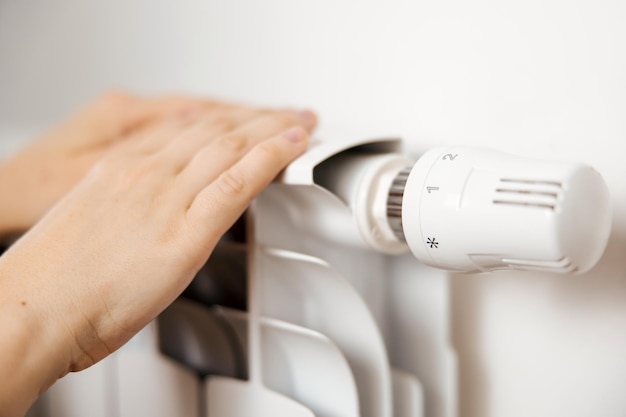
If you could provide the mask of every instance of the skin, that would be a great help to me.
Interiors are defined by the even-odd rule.
[[[0,166],[0,196],[13,195],[15,200],[0,205],[0,218],[5,218],[1,232],[29,229],[0,259],[0,374],[12,378],[0,378],[0,408],[3,416],[21,416],[41,393],[65,373],[83,370],[115,351],[166,308],[184,289],[209,256],[218,241],[251,202],[287,164],[306,150],[308,133],[315,127],[316,117],[310,112],[276,111],[180,98],[149,100],[113,94],[94,103],[54,131]]]

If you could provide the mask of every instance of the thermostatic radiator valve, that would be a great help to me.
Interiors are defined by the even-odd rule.
[[[371,154],[346,156],[336,173],[333,191],[350,203],[363,238],[369,246],[387,253],[398,253],[407,247],[423,263],[446,270],[462,272],[474,272],[510,269],[536,270],[566,273],[580,273],[588,270],[600,259],[608,240],[611,224],[611,213],[608,189],[598,172],[586,165],[538,160],[514,156],[486,149],[468,147],[433,148],[422,155],[414,165],[401,154]]]

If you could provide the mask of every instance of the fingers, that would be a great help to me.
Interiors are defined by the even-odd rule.
[[[223,101],[217,101],[189,96],[173,95],[150,98],[135,96],[125,93],[109,93],[98,101],[100,107],[104,107],[108,106],[117,117],[125,119],[121,122],[127,127],[131,125],[136,125],[165,118],[173,118],[186,119],[197,117],[202,113],[230,110],[237,110],[248,109],[250,107]],[[123,110],[126,114],[121,114]]]
[[[207,112],[206,110],[181,113],[174,118],[170,118],[162,123],[156,123],[141,130],[136,135],[139,139],[135,149],[139,152],[145,154],[155,153],[165,147],[170,146],[164,152],[173,156],[189,159],[189,153],[206,143],[207,138],[213,138],[228,132],[264,113],[262,110],[247,108],[230,107],[215,109]],[[180,155],[182,152],[185,156]]]
[[[178,141],[163,151],[172,154],[173,162],[172,170],[179,171],[177,182],[189,195],[195,195],[222,172],[230,167],[258,144],[262,141],[277,135],[291,127],[299,126],[310,132],[316,124],[316,118],[314,114],[308,111],[302,112],[285,112],[262,115],[235,129],[218,137],[214,140],[207,143],[206,138],[202,138],[203,132],[196,132],[200,137],[203,146],[197,146],[200,141],[186,140]],[[185,149],[176,149],[179,144]]]
[[[132,96],[114,95],[94,104],[96,113],[109,115],[125,109],[124,121],[118,121],[117,130],[143,124],[125,143],[116,145],[116,149],[102,166],[129,166],[130,171],[120,170],[124,177],[122,183],[141,182],[148,193],[173,197],[170,210],[162,206],[167,215],[184,210],[188,219],[206,242],[219,238],[241,214],[257,194],[290,162],[305,150],[308,134],[317,124],[316,115],[307,111],[303,112],[257,109],[236,105],[174,97],[155,99],[145,99]]]
[[[150,101],[137,96],[122,92],[112,92],[104,95],[88,105],[68,122],[72,125],[75,124],[81,135],[90,134],[92,137],[95,131],[100,138],[109,140],[120,136],[142,123],[155,112],[154,107],[150,105]]]
[[[187,220],[193,231],[200,233],[200,238],[205,244],[210,245],[232,225],[248,206],[253,199],[294,159],[305,151],[308,136],[306,130],[298,125],[256,145],[242,158],[232,166],[221,173],[218,177],[199,192],[192,202],[187,211]]]
[[[179,96],[174,96],[154,98],[146,98],[123,92],[113,92],[104,95],[87,106],[61,126],[61,137],[70,142],[78,142],[77,146],[73,148],[74,152],[91,151],[100,147],[106,147],[129,136],[129,134],[143,127],[165,119],[182,118],[191,114],[214,109],[236,107],[235,105]]]

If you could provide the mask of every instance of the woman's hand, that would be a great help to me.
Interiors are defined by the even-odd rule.
[[[10,383],[0,377],[0,410],[8,404],[20,404],[15,410],[22,411],[62,374],[87,368],[118,348],[155,317],[180,294],[207,259],[220,237],[242,213],[257,194],[291,161],[306,149],[307,135],[317,122],[311,112],[273,111],[214,105],[203,114],[171,118],[142,129],[104,156],[73,190],[65,197],[33,228],[0,258],[0,334],[0,373],[12,376]]]
[[[200,100],[180,97],[171,97],[152,99],[142,98],[123,93],[110,93],[92,103],[57,128],[40,138],[8,160],[0,164],[0,235],[15,232],[22,232],[30,228],[43,214],[78,182],[89,168],[109,150],[125,140],[138,129],[144,128],[166,117],[181,113],[198,111],[216,104]]]

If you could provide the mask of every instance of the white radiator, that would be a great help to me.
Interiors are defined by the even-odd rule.
[[[605,184],[596,172],[584,165],[540,162],[469,148],[426,150],[416,163],[402,155],[399,139],[340,138],[314,143],[309,152],[293,163],[256,201],[246,219],[247,238],[229,232],[184,295],[118,352],[88,370],[62,378],[31,410],[30,417],[134,417],[138,416],[241,417],[266,416],[373,417],[457,416],[457,365],[449,334],[448,272],[481,272],[509,269],[571,273],[587,270],[598,260],[606,244],[610,227],[609,199]],[[585,216],[586,222],[576,225],[577,216]]]

